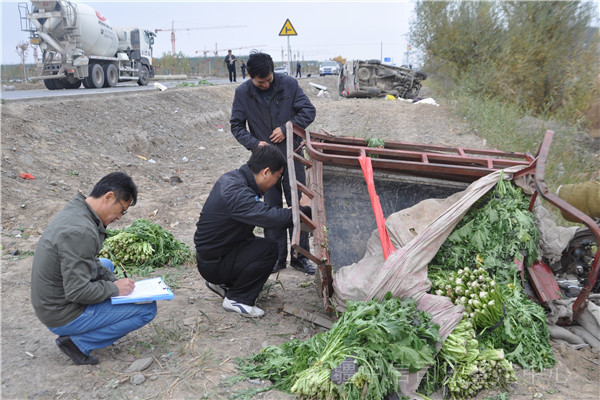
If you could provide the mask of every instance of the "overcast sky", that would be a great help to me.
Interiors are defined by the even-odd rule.
[[[252,2],[248,1],[232,2],[182,1],[177,2],[125,0],[121,1],[74,1],[88,4],[107,17],[112,26],[137,26],[151,30],[160,29],[155,40],[154,57],[161,57],[164,53],[171,52],[171,28],[173,23],[175,30],[177,53],[182,52],[187,56],[200,56],[205,49],[214,53],[216,47],[220,55],[225,56],[227,49],[231,48],[234,54],[240,56],[247,55],[251,49],[258,49],[271,54],[276,62],[282,61],[282,50],[287,49],[287,37],[278,35],[288,18],[298,35],[289,37],[293,56],[306,60],[324,60],[339,56],[348,59],[390,58],[392,63],[406,64],[407,36],[413,15],[414,2],[407,0],[380,2],[294,2],[280,0],[276,2]],[[19,60],[15,49],[18,42],[28,40],[28,34],[20,30],[18,1],[2,0],[2,64],[17,64]],[[33,51],[30,50],[27,62],[33,63]]]

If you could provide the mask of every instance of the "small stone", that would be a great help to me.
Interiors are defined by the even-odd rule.
[[[113,379],[109,381],[108,381],[105,386],[106,387],[110,389],[116,389],[119,385],[119,380],[117,379]]]
[[[261,383],[262,383],[260,379],[250,379],[247,381],[251,384],[257,385],[261,385]]]
[[[146,358],[139,359],[133,362],[129,367],[127,371],[130,372],[139,372],[144,370],[150,366],[154,360],[150,357],[148,357]]]
[[[132,376],[131,375],[130,382],[135,385],[139,385],[143,383],[147,379],[141,374],[136,374]]]

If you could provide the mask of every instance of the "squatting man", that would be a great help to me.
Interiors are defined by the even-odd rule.
[[[211,191],[202,209],[194,237],[197,255],[197,267],[208,288],[223,298],[223,308],[227,311],[234,312],[246,317],[263,317],[264,311],[255,305],[256,299],[272,271],[279,255],[278,245],[275,240],[264,237],[256,237],[253,232],[255,227],[283,229],[293,226],[292,212],[290,208],[271,207],[261,200],[262,196],[279,181],[286,165],[286,159],[282,152],[273,145],[265,145],[254,148],[248,162],[240,168],[224,174],[218,179]],[[300,201],[300,210],[311,217],[310,199],[303,195]]]
[[[141,304],[111,304],[110,296],[129,295],[136,285],[130,278],[117,279],[113,272],[114,266],[110,260],[97,258],[106,237],[106,227],[126,214],[129,207],[136,204],[138,191],[132,179],[123,172],[114,172],[105,176],[96,184],[88,197],[79,194],[55,216],[41,236],[34,254],[31,279],[31,301],[37,317],[53,333],[57,335],[56,344],[76,365],[96,365],[99,359],[89,353],[93,350],[108,346],[127,334],[147,324],[154,319],[157,312],[156,302]]]

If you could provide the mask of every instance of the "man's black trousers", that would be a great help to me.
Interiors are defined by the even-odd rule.
[[[253,306],[259,294],[272,271],[277,259],[278,253],[277,245],[273,240],[260,237],[256,237],[252,240],[243,242],[220,259],[214,260],[206,260],[197,253],[197,267],[202,277],[208,282],[227,286],[226,298],[248,305]]]

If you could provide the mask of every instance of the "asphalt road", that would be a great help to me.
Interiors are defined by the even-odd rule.
[[[0,96],[3,100],[10,101],[17,100],[38,99],[52,97],[77,96],[88,95],[99,95],[109,93],[115,93],[133,91],[158,90],[154,85],[155,81],[151,81],[147,86],[140,86],[136,83],[119,83],[116,87],[110,88],[87,89],[82,86],[78,89],[49,90],[45,89],[37,90],[5,90],[3,84],[2,89]],[[198,79],[188,79],[184,81],[176,80],[157,81],[168,88],[172,88],[183,82],[197,83]],[[225,78],[204,78],[208,81],[214,84],[229,84],[229,80]]]

